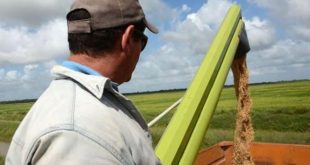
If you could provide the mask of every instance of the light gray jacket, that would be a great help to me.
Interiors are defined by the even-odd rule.
[[[6,165],[24,165],[28,164],[57,165],[75,165],[118,164],[129,164],[146,165],[161,164],[155,155],[152,147],[150,134],[147,130],[147,126],[143,118],[130,101],[112,88],[111,81],[103,77],[83,74],[61,66],[55,66],[52,71],[56,76],[48,88],[40,97],[28,113],[15,133],[6,158]]]

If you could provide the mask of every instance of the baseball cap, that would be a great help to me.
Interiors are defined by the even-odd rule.
[[[111,28],[129,24],[141,21],[145,22],[145,26],[153,33],[158,33],[158,29],[153,25],[147,21],[145,15],[141,6],[138,0],[74,0],[74,1],[68,14],[67,13],[67,18],[70,13],[76,10],[82,9],[87,10],[90,14],[92,16],[88,19],[75,20],[71,21],[67,19],[68,29],[68,33],[90,33],[95,30]]]

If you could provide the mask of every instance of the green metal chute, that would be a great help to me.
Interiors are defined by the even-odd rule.
[[[241,11],[239,5],[233,5],[228,12],[221,26],[210,47],[208,52],[196,74],[191,84],[186,92],[182,101],[166,129],[157,146],[155,152],[164,165],[177,164],[183,164],[185,165],[192,164],[195,158],[212,116],[215,109],[232,62],[235,56],[237,48],[240,42],[239,37],[244,27],[244,24],[241,18]]]

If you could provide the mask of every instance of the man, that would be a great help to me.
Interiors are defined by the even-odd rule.
[[[146,45],[148,38],[142,33],[146,27],[153,33],[158,33],[157,29],[147,22],[141,6],[137,0],[75,0],[67,16],[68,26],[68,39],[71,56],[60,66],[55,66],[52,70],[55,78],[33,106],[20,125],[13,138],[6,159],[6,165],[17,164],[68,164],[72,165],[85,164],[139,164],[144,165],[161,164],[153,152],[151,139],[146,123],[134,106],[127,98],[118,92],[117,85],[130,80],[133,71],[139,58],[140,53]]]

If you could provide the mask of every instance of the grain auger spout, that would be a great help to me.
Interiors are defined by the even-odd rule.
[[[241,8],[237,5],[233,5],[228,12],[208,51],[195,76],[191,84],[184,95],[183,99],[156,147],[156,153],[164,165],[177,164],[182,164],[186,165],[193,164],[198,151],[218,102],[219,98],[230,68],[231,68],[234,58],[243,58],[250,49],[243,21],[241,15]]]

